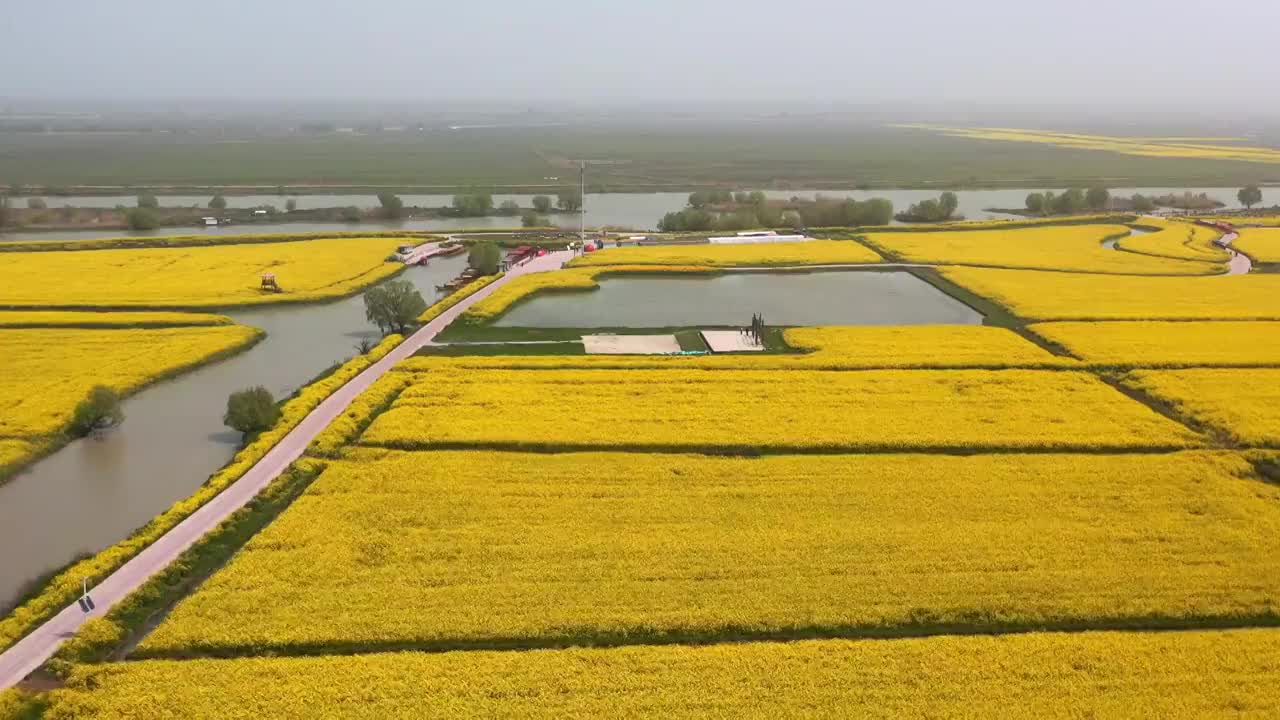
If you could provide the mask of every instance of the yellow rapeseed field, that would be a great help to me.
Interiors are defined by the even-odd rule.
[[[1184,319],[1280,320],[1280,274],[1254,274],[1212,278],[1123,276],[961,267],[949,267],[942,270],[944,277],[969,290],[1003,305],[1021,317],[1032,320],[1155,319],[1179,320]]]
[[[866,235],[866,241],[883,254],[913,263],[970,265],[1030,269],[1045,269],[1100,273],[1164,275],[1196,275],[1222,272],[1223,268],[1205,263],[1194,263],[1116,251],[1102,246],[1102,241],[1125,236],[1129,228],[1115,225],[1072,225],[1010,230],[971,231],[893,232]]]
[[[145,328],[226,325],[233,323],[229,317],[211,314],[170,312],[90,312],[68,311],[0,311],[0,328],[53,328],[57,327],[86,328]]]
[[[0,307],[146,307],[167,308],[212,307],[315,300],[343,296],[397,272],[404,265],[384,260],[402,240],[394,238],[346,238],[291,242],[164,248],[5,253],[0,264]],[[263,273],[274,273],[283,293],[264,292],[258,288]]]
[[[1280,488],[1257,480],[1245,459],[1230,453],[1190,452],[1154,455],[887,455],[730,457],[623,453],[404,452],[362,449],[330,464],[305,494],[170,614],[137,651],[142,656],[237,652],[345,651],[395,647],[447,648],[782,637],[1124,626],[1183,626],[1220,619],[1274,618],[1280,594],[1280,558],[1266,539],[1280,534]]]
[[[543,292],[565,292],[594,290],[598,287],[597,278],[614,274],[679,273],[716,273],[715,267],[695,266],[618,265],[611,266],[572,268],[556,271],[531,274],[515,278],[467,309],[460,319],[464,322],[476,324],[491,322],[515,304]]]
[[[1253,445],[1280,446],[1280,369],[1187,369],[1164,371],[1135,371],[1125,377],[1126,384],[1140,389],[1172,404],[1182,412],[1242,443]]]
[[[1128,252],[1153,256],[1214,263],[1223,263],[1230,259],[1229,253],[1212,242],[1223,234],[1210,227],[1152,217],[1143,217],[1138,224],[1157,228],[1152,232],[1134,235],[1120,239],[1116,246]]]
[[[1237,160],[1265,163],[1280,163],[1280,149],[1221,143],[1237,138],[1123,137],[1012,128],[957,127],[917,124],[900,125],[900,127],[932,130],[950,136],[982,140],[1046,144],[1069,148],[1105,151],[1129,155],[1149,157]]]
[[[617,717],[698,718],[874,717],[889,718],[954,717],[1031,719],[1097,717],[1275,717],[1280,711],[1274,676],[1280,669],[1280,631],[1263,629],[1172,633],[1142,632],[1038,633],[998,637],[944,637],[891,640],[809,640],[797,642],[550,650],[521,652],[407,653],[291,658],[122,662],[86,667],[76,672],[65,689],[52,692],[47,720],[132,720],[139,717],[324,719],[331,718],[594,718]]]
[[[0,407],[0,440],[22,441],[0,449],[0,480],[27,457],[53,444],[71,418],[72,412],[93,386],[103,384],[125,395],[161,378],[170,376],[220,355],[232,353],[255,341],[262,333],[254,328],[233,325],[225,326],[150,329],[0,328]]]
[[[1243,215],[1235,216],[1229,215],[1227,216],[1216,216],[1205,218],[1206,219],[1225,221],[1230,223],[1237,227],[1249,227],[1253,226],[1264,227],[1275,227],[1280,226],[1280,215]]]
[[[1043,338],[1062,346],[1089,363],[1143,367],[1183,367],[1203,365],[1256,366],[1280,366],[1280,322],[1252,321],[1196,321],[1174,322],[1148,321],[1126,322],[1056,322],[1032,324],[1029,329]]]
[[[677,246],[629,247],[609,249],[583,255],[569,262],[571,267],[614,265],[708,266],[715,267],[833,265],[879,263],[882,259],[875,252],[853,240],[814,240],[802,242],[719,245],[706,244]]]
[[[1266,263],[1280,263],[1280,228],[1268,228],[1264,229],[1244,229],[1240,230],[1239,238],[1232,243],[1234,247],[1256,261]]]
[[[738,451],[963,449],[1032,448],[1042,449],[1165,448],[1196,446],[1202,439],[1087,374],[1067,371],[879,370],[866,372],[701,370],[496,370],[480,373],[448,370],[441,368],[421,375],[363,435],[361,442],[407,448],[453,445],[523,448],[690,448]]]

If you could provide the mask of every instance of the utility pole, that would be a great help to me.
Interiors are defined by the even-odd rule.
[[[585,248],[585,217],[586,213],[585,200],[585,175],[586,159],[580,160],[580,240]]]

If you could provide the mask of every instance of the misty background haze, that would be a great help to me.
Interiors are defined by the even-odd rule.
[[[225,99],[252,104],[306,101],[368,101],[382,106],[459,104],[587,109],[607,105],[799,107],[849,108],[867,105],[1053,107],[1104,113],[1114,109],[1161,108],[1191,117],[1211,115],[1205,96],[1230,103],[1232,114],[1277,113],[1280,102],[1271,85],[1278,64],[1270,55],[1280,18],[1280,1],[1244,0],[1223,4],[1192,0],[1087,0],[1071,3],[916,0],[873,3],[650,0],[633,4],[578,0],[539,3],[292,0],[210,3],[140,0],[118,3],[65,0],[55,3],[9,2],[0,18],[0,96],[9,110],[85,99],[106,105],[144,101],[171,107]]]

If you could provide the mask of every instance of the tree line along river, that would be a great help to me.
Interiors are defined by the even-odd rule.
[[[222,234],[347,231],[365,228],[379,230],[391,229],[447,231],[469,228],[508,228],[519,224],[519,219],[507,215],[463,218],[404,219],[392,222],[331,223],[309,222],[258,223],[207,228],[167,227],[152,231],[138,232],[111,230],[25,231],[0,233],[0,241],[73,240],[125,235]],[[663,214],[681,209],[687,201],[688,193],[591,193],[586,198],[586,221],[589,226],[615,226],[641,230],[654,228]],[[300,209],[353,206],[370,208],[378,204],[374,195],[226,195],[228,207],[243,208],[271,205],[283,210],[286,202],[292,198]],[[959,203],[957,213],[970,220],[1013,217],[987,212],[988,208],[1023,208],[1027,194],[1044,188],[957,191]],[[851,197],[860,201],[878,196],[890,200],[896,210],[905,210],[910,204],[937,197],[941,190],[768,190],[765,194],[772,199],[787,199],[794,196],[811,198],[818,193],[834,197]],[[51,209],[64,206],[112,208],[118,205],[133,206],[134,196],[71,196],[43,198]],[[407,207],[450,207],[453,195],[399,195]],[[206,207],[211,195],[159,196],[162,207]],[[1189,188],[1192,193],[1204,192],[1226,204],[1228,209],[1238,207],[1235,188]],[[1159,195],[1184,192],[1188,188],[1113,188],[1112,195]],[[494,194],[494,205],[510,200],[524,208],[531,207],[534,194]],[[1262,206],[1280,205],[1280,187],[1264,188]],[[579,225],[578,215],[552,215],[552,221],[573,229]],[[26,196],[10,199],[14,207],[26,207]]]

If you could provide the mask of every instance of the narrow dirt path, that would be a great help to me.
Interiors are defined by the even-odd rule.
[[[515,277],[558,269],[573,256],[571,252],[561,251],[537,258],[513,269],[501,278],[460,302],[420,329],[385,356],[327,398],[238,480],[91,589],[90,594],[97,608],[86,615],[75,602],[46,621],[0,656],[0,691],[13,686],[39,667],[88,619],[101,616],[181,555],[184,551],[237,510],[243,507],[302,454],[313,439],[346,409],[356,397],[395,365],[424,346],[467,309]]]

